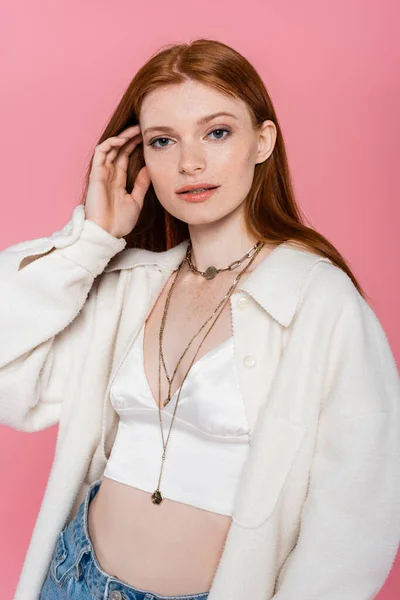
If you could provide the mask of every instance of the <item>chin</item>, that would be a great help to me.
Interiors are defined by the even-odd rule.
[[[165,210],[174,217],[190,225],[205,225],[213,223],[227,217],[234,211],[236,207],[231,208],[231,209],[218,214],[210,201],[208,204],[207,202],[191,203],[188,202],[185,207],[179,206],[177,209],[176,205],[168,207],[169,206],[164,206]],[[219,207],[221,209],[220,204]]]
[[[210,225],[216,223],[226,217],[227,217],[227,214],[223,214],[221,215],[200,215],[196,218],[184,218],[186,219],[181,218],[181,220],[184,220],[187,224],[191,226]]]

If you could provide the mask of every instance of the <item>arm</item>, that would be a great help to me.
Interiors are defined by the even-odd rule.
[[[310,475],[308,492],[303,508],[298,539],[279,574],[273,600],[372,600],[382,587],[390,571],[398,550],[400,538],[400,391],[398,371],[386,336],[374,312],[354,288],[342,311],[336,325],[331,346],[325,392],[322,403],[315,449]]]
[[[63,383],[68,376],[68,358],[73,355],[74,349],[68,347],[68,336],[62,335],[81,310],[97,275],[101,273],[111,258],[125,247],[127,241],[113,236],[93,222],[85,219],[84,205],[78,205],[74,210],[71,221],[60,231],[49,237],[21,243],[3,250],[0,255],[0,423],[24,431],[35,431],[55,424],[58,420],[62,399]]]

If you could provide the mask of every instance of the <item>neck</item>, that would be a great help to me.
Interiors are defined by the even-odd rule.
[[[250,235],[246,230],[243,220],[236,218],[232,213],[226,217],[215,222],[202,225],[189,225],[190,238],[192,247],[191,252],[191,258],[194,265],[199,271],[205,271],[209,266],[213,266],[218,269],[225,268],[233,262],[241,259],[245,254],[251,250],[258,240]]]

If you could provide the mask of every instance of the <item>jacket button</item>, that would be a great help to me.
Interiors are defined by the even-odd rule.
[[[254,356],[250,355],[249,355],[244,358],[243,362],[246,367],[254,367],[256,363],[256,360]]]
[[[122,598],[121,593],[118,591],[111,591],[110,595],[109,596],[109,600],[121,600]]]
[[[246,307],[248,305],[249,301],[247,297],[243,296],[241,296],[238,300],[238,306],[241,307]]]

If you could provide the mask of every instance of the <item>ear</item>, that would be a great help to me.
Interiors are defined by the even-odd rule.
[[[272,153],[275,145],[277,134],[277,130],[274,122],[270,120],[263,121],[263,123],[261,128],[258,133],[258,147],[256,163],[257,164],[264,162]]]

